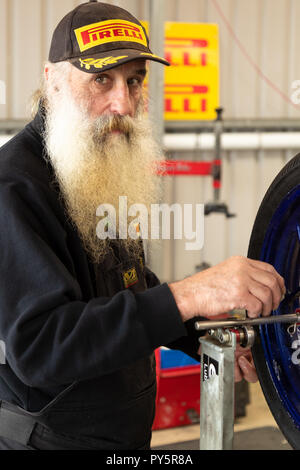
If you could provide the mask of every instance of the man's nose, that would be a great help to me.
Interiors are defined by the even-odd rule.
[[[129,115],[129,116],[133,117],[133,109],[130,94],[127,83],[116,83],[111,92],[111,96],[110,111],[112,114],[116,114],[125,116]]]

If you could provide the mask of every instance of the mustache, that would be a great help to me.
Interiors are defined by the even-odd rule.
[[[114,115],[108,115],[106,116],[102,116],[96,119],[93,126],[94,135],[97,139],[102,140],[109,136],[112,132],[119,132],[124,134],[128,139],[132,135],[135,129],[136,125],[136,119],[128,116]]]

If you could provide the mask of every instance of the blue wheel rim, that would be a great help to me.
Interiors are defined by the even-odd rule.
[[[295,423],[296,427],[300,429],[300,325],[295,328],[286,324],[278,324],[276,325],[264,325],[259,328],[262,345],[267,364],[275,387],[283,405]],[[295,292],[299,290],[300,272],[300,184],[283,199],[272,218],[267,230],[262,247],[260,259],[273,265],[278,272],[284,277],[288,291]],[[283,301],[273,315],[281,315],[294,312],[299,306],[299,298],[289,303]]]

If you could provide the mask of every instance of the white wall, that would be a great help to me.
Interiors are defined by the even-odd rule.
[[[215,5],[215,0],[166,0],[166,20],[173,21],[218,23],[220,28],[221,86],[221,104],[225,109],[225,118],[300,118],[299,109],[289,104],[287,98],[292,94],[292,82],[300,78],[300,63],[299,58],[300,30],[297,26],[300,10],[300,0],[217,0],[229,23],[227,27]],[[159,274],[163,280],[178,278],[192,273],[196,264],[204,260],[213,264],[233,254],[246,254],[250,233],[258,207],[269,184],[288,159],[299,152],[295,149],[287,152],[281,151],[256,152],[252,151],[228,152],[224,155],[224,179],[222,198],[237,215],[235,219],[226,220],[223,215],[213,215],[206,219],[206,237],[205,248],[199,253],[186,253],[182,242],[163,243],[163,266]],[[28,98],[38,86],[43,63],[47,58],[52,32],[54,28],[63,15],[82,2],[73,0],[0,0],[0,80],[5,81],[7,90],[6,105],[0,104],[0,119],[20,119],[29,117]],[[167,202],[205,203],[212,198],[211,182],[209,178],[193,177],[178,177],[165,185]],[[147,0],[122,0],[109,2],[126,8],[141,19],[147,19]],[[202,159],[211,157],[211,153],[197,151],[190,153],[171,154],[172,158]]]
[[[300,28],[296,27],[300,13],[300,0],[223,0],[166,0],[166,20],[173,21],[218,23],[220,27],[221,83],[221,102],[225,110],[225,117],[270,118],[276,117],[280,118],[299,117],[299,111],[287,103],[280,93],[290,97],[292,81],[300,79],[300,63],[299,58]],[[0,118],[22,118],[29,116],[26,104],[28,97],[38,85],[43,63],[47,58],[52,32],[62,16],[81,2],[77,0],[0,0],[0,80],[7,82],[7,106],[0,106]],[[126,8],[142,19],[147,19],[148,0],[120,0],[110,2]],[[215,7],[215,1],[220,5],[222,12],[229,21],[231,33],[219,13]],[[246,58],[232,36],[232,31],[237,36],[244,53],[248,54]],[[272,84],[262,78],[256,67],[260,68],[262,73]]]

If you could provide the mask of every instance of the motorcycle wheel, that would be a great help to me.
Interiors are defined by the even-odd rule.
[[[260,206],[254,225],[249,244],[248,257],[270,263],[284,278],[288,293],[298,293],[300,286],[300,153],[287,164],[277,176],[268,190]],[[300,325],[274,324],[256,327],[256,339],[252,351],[261,387],[269,407],[281,431],[294,449],[300,449]],[[299,296],[290,295],[289,301],[283,300],[277,310],[272,312],[272,315],[281,315],[295,312],[299,307]]]

